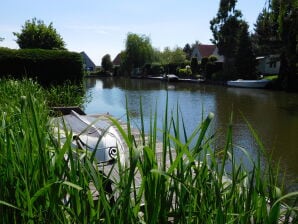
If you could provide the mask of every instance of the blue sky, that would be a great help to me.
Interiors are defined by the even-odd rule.
[[[22,26],[26,20],[30,20],[35,17],[44,21],[47,25],[52,21],[54,27],[62,37],[66,44],[66,48],[71,51],[85,51],[95,63],[100,66],[102,57],[106,54],[110,54],[112,59],[122,50],[125,48],[125,40],[128,32],[146,35],[150,37],[153,47],[163,50],[166,47],[174,48],[175,46],[184,47],[186,43],[192,44],[198,41],[205,44],[209,44],[212,37],[209,22],[216,14],[218,9],[219,0],[150,0],[111,0],[107,1],[99,0],[9,0],[2,1],[0,11],[0,36],[5,38],[4,42],[0,42],[0,46],[12,48],[18,48],[12,32],[20,32]],[[242,10],[243,18],[250,24],[250,30],[252,30],[257,17],[261,11],[265,4],[266,0],[238,0],[236,8]]]

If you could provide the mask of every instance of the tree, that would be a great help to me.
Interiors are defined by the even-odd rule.
[[[168,47],[165,47],[163,51],[160,56],[161,63],[165,65],[168,64],[181,64],[186,62],[186,55],[184,51],[181,48],[177,47],[172,50]]]
[[[28,48],[54,49],[58,49],[63,50],[65,49],[65,44],[62,38],[57,32],[52,23],[50,23],[47,27],[42,20],[38,20],[34,17],[31,21],[27,20],[22,28],[21,32],[19,33],[14,32],[13,34],[17,37],[16,41],[19,46],[21,49]]]
[[[104,55],[102,59],[101,66],[102,67],[104,71],[111,71],[113,67],[113,62],[112,64],[111,58],[109,54],[105,54],[107,55]]]
[[[280,52],[281,43],[278,37],[277,29],[277,25],[276,21],[274,21],[272,14],[265,7],[259,15],[255,24],[253,25],[255,26],[254,30],[254,34],[252,35],[254,47],[254,52],[258,55],[265,55],[276,54]]]
[[[250,79],[256,79],[256,63],[255,56],[253,52],[252,44],[248,30],[248,25],[245,21],[241,21],[240,28],[238,36],[238,42],[235,54],[235,64],[237,72],[237,77],[235,77],[235,79],[239,78]]]
[[[279,75],[280,80],[282,81],[286,90],[291,91],[298,91],[298,82],[297,59],[297,41],[298,41],[297,37],[298,33],[297,29],[298,7],[297,0],[272,0],[272,12],[277,21],[278,27],[278,31],[279,37],[282,43],[281,54],[281,65]]]
[[[194,74],[198,73],[198,68],[199,66],[197,57],[193,57],[191,60],[191,64],[190,64],[193,75]]]
[[[126,73],[130,74],[133,69],[142,67],[145,63],[150,63],[153,61],[154,55],[154,50],[151,44],[150,39],[150,38],[144,35],[139,35],[131,33],[128,33],[126,41],[126,45],[125,43],[126,48],[121,58],[122,62],[122,68]]]
[[[184,51],[186,55],[186,59],[189,60],[191,59],[192,49],[191,47],[188,43],[184,46],[183,51]]]
[[[279,74],[279,78],[280,82],[285,89],[292,91],[298,91],[297,57],[297,29],[298,7],[297,0],[272,0],[268,2],[268,7],[263,10],[258,17],[255,27],[255,32],[254,36],[256,53],[265,55],[272,54],[280,54],[280,62],[281,62]]]
[[[174,49],[171,54],[170,61],[170,63],[177,64],[181,64],[186,62],[186,55],[185,53],[181,48],[177,47],[175,48]]]
[[[245,61],[237,59],[238,55],[242,54],[241,50],[248,52],[252,51],[251,50],[251,39],[249,38],[248,27],[247,23],[242,19],[242,15],[241,11],[235,9],[235,7],[237,0],[221,0],[218,12],[215,18],[210,21],[210,28],[213,34],[212,42],[217,45],[220,54],[224,55],[225,59],[223,66],[223,72],[225,76],[225,79],[235,79],[238,75],[238,69],[241,73],[245,72],[244,66]],[[247,61],[253,61],[254,54],[248,54],[247,57]],[[245,79],[245,76],[250,76],[247,74],[243,74]]]

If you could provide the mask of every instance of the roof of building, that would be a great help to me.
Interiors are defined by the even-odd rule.
[[[114,58],[113,62],[113,65],[120,65],[121,63],[121,53],[117,54],[118,55]]]
[[[198,44],[197,46],[202,57],[208,57],[213,54],[214,50],[216,49],[216,45],[210,45]]]
[[[95,68],[96,65],[95,64],[90,58],[84,51],[80,52],[80,53],[83,57],[84,63],[87,64],[89,65],[87,66],[91,66]]]

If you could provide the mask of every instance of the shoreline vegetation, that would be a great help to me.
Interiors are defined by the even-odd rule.
[[[186,136],[185,128],[179,108],[173,115],[165,105],[162,141],[163,155],[161,161],[157,161],[155,153],[157,141],[157,116],[162,116],[152,111],[149,133],[144,133],[145,128],[140,126],[141,143],[136,144],[132,138],[129,114],[126,120],[128,128],[125,132],[116,120],[112,120],[119,130],[129,150],[129,167],[120,168],[120,179],[118,183],[113,183],[112,191],[107,192],[105,187],[109,184],[109,176],[103,176],[94,165],[94,160],[71,147],[72,136],[70,130],[65,130],[65,143],[62,147],[54,136],[50,122],[50,108],[59,98],[59,104],[66,106],[76,102],[80,104],[83,96],[75,86],[52,87],[45,89],[32,80],[0,79],[1,106],[0,151],[0,223],[175,223],[297,223],[297,212],[298,192],[284,192],[283,184],[279,179],[279,167],[272,167],[269,155],[265,155],[267,162],[263,167],[260,157],[267,153],[252,127],[247,123],[259,146],[258,159],[254,162],[246,150],[242,149],[243,153],[251,164],[252,169],[247,170],[236,159],[233,152],[232,119],[226,134],[226,143],[219,152],[212,149],[213,137],[206,134],[213,117],[211,112],[190,136]],[[141,176],[141,186],[135,186],[134,176],[137,171]],[[92,182],[99,195],[95,201],[90,188]],[[142,114],[143,109],[140,101],[141,124],[144,124]],[[81,159],[75,158],[78,153]],[[166,158],[170,158],[167,166]],[[226,169],[228,163],[230,168]]]

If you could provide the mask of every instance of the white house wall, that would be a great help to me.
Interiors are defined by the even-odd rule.
[[[224,62],[224,56],[223,55],[219,55],[217,46],[212,54],[213,55],[217,57],[217,62]]]
[[[193,49],[192,53],[191,57],[192,55],[192,59],[194,57],[198,59],[198,61],[201,61],[202,57],[197,46]]]

